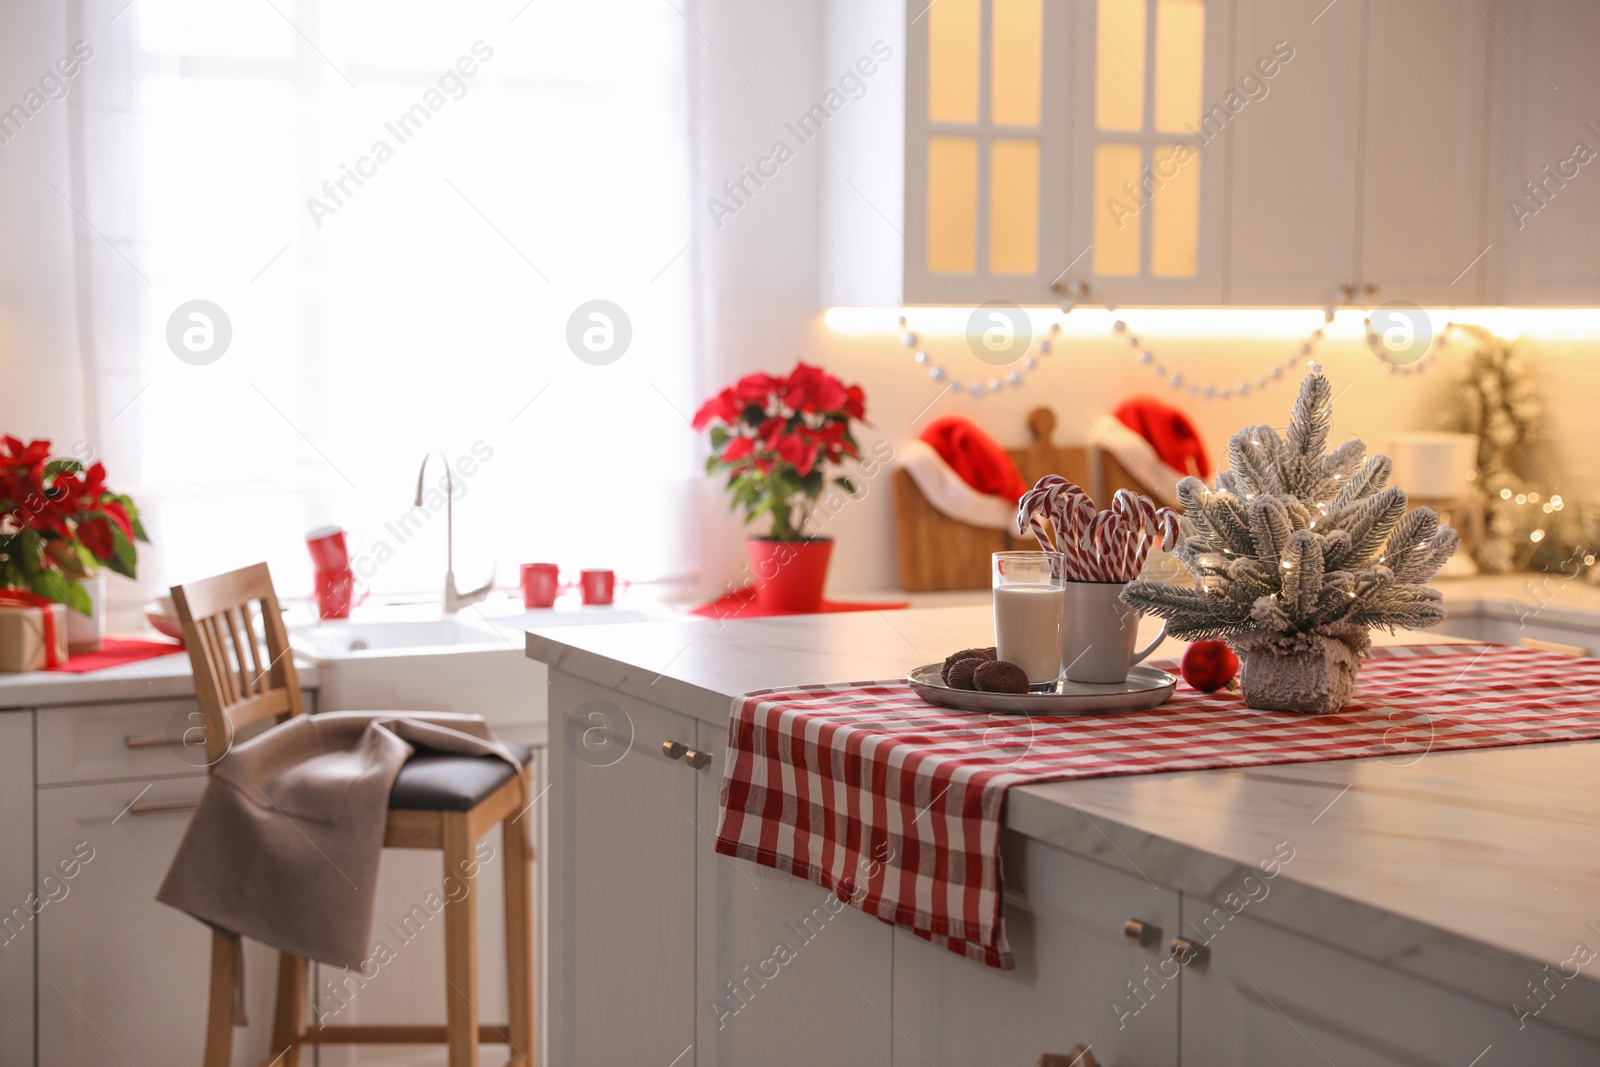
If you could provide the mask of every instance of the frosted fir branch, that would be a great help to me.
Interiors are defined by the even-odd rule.
[[[1380,454],[1370,458],[1353,474],[1334,499],[1332,509],[1336,511],[1349,506],[1360,500],[1374,495],[1384,489],[1392,472],[1392,462],[1387,456]]]
[[[1331,430],[1332,389],[1326,377],[1314,371],[1302,382],[1301,389],[1292,413],[1286,436],[1290,451],[1296,459],[1317,459],[1321,457]]]
[[[1233,471],[1229,469],[1221,472],[1216,476],[1216,490],[1230,492],[1240,496],[1245,496],[1247,491],[1241,484]]]
[[[1436,531],[1428,541],[1390,558],[1396,569],[1397,578],[1408,583],[1420,584],[1430,580],[1459,548],[1459,537],[1456,531],[1448,526]],[[1389,543],[1394,544],[1394,537]]]
[[[1201,514],[1213,533],[1213,539],[1217,547],[1241,555],[1249,555],[1254,548],[1249,529],[1249,521],[1242,501],[1237,497],[1227,493],[1211,493],[1201,504]]]
[[[1324,458],[1324,471],[1330,477],[1342,481],[1350,479],[1363,464],[1366,457],[1366,445],[1359,439],[1353,438],[1338,446]]]
[[[1256,597],[1271,595],[1279,592],[1281,588],[1281,568],[1274,563],[1263,560],[1241,558],[1235,560],[1228,568],[1227,578],[1239,587],[1253,589]]]
[[[1347,557],[1348,564],[1359,567],[1370,563],[1384,554],[1384,549],[1390,533],[1406,511],[1407,501],[1405,493],[1397,487],[1391,486],[1381,491],[1378,495],[1368,498],[1373,507],[1358,522],[1343,527],[1353,541]]]
[[[1350,621],[1369,627],[1380,627],[1392,632],[1397,629],[1422,629],[1438,625],[1446,617],[1438,590],[1415,586],[1401,586],[1393,589],[1384,597],[1371,601],[1364,601],[1361,606],[1351,617]]]
[[[1231,438],[1228,445],[1229,467],[1246,496],[1283,492],[1277,445],[1282,444],[1270,427],[1260,425],[1245,428]]]
[[[1342,530],[1334,530],[1323,534],[1323,547],[1325,567],[1330,571],[1345,569],[1353,546],[1349,533]]]
[[[1292,528],[1296,530],[1308,529],[1316,516],[1301,500],[1292,496],[1284,496],[1279,498],[1284,505]]]
[[[1259,558],[1272,559],[1280,557],[1293,530],[1286,509],[1277,498],[1269,496],[1258,496],[1246,508],[1250,523],[1250,531],[1255,555]]]
[[[1285,613],[1292,619],[1310,621],[1315,618],[1317,598],[1322,588],[1324,565],[1320,541],[1317,535],[1309,531],[1297,531],[1290,536],[1281,558],[1282,575],[1280,602]]]
[[[1269,632],[1287,632],[1295,629],[1294,623],[1284,611],[1280,599],[1276,597],[1261,597],[1252,605],[1251,618],[1257,628]]]

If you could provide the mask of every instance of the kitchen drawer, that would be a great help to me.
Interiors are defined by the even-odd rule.
[[[40,786],[205,774],[206,762],[198,703],[193,699],[65,706],[42,710],[37,715],[37,781]],[[305,692],[307,710],[313,710],[314,693]]]

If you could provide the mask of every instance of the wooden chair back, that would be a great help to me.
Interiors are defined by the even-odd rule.
[[[192,667],[205,736],[207,766],[214,767],[229,750],[236,732],[269,718],[281,722],[304,712],[303,699],[283,619],[267,565],[262,563],[170,588]]]

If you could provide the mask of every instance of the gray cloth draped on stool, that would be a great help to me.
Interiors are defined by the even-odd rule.
[[[377,878],[392,789],[414,751],[503,760],[519,780],[523,753],[493,739],[482,716],[441,713],[337,712],[295,717],[233,748],[216,766],[157,898],[224,932],[243,935],[288,953],[342,967],[360,968],[369,954]],[[451,761],[473,778],[467,789],[486,793],[509,778],[502,769],[490,773],[475,760]],[[418,764],[432,760],[434,774],[448,766],[424,754]],[[420,782],[421,794],[428,795],[430,783]]]

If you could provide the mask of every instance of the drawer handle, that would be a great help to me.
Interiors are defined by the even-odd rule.
[[[189,743],[185,736],[171,737],[162,735],[152,736],[143,736],[127,735],[125,739],[125,747],[134,750],[151,748],[168,747],[185,747]]]
[[[1037,1067],[1100,1067],[1091,1050],[1091,1046],[1079,1043],[1066,1055],[1056,1054],[1042,1054],[1038,1061]]]
[[[663,754],[670,760],[676,760],[682,758],[690,751],[687,746],[679,742],[670,740],[663,742],[662,747]]]
[[[1130,919],[1124,923],[1123,932],[1128,940],[1138,945],[1142,946],[1158,939],[1160,935],[1160,927],[1142,920]]]
[[[1180,937],[1174,937],[1170,943],[1170,949],[1171,957],[1181,965],[1200,964],[1204,962],[1208,955],[1208,948],[1202,945],[1198,945],[1186,938]]]
[[[128,809],[127,813],[134,816],[153,815],[186,812],[195,810],[198,806],[198,801],[189,801],[185,802],[176,802],[137,804],[133,805]]]
[[[690,749],[684,755],[684,760],[691,767],[695,769],[700,769],[709,765],[712,761],[712,756],[708,753]]]

